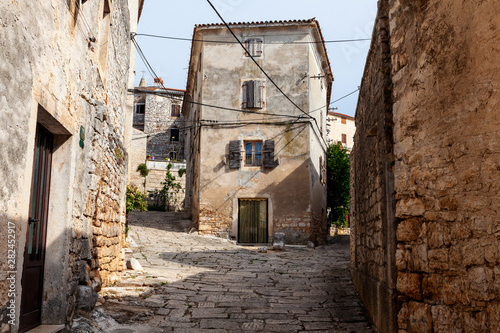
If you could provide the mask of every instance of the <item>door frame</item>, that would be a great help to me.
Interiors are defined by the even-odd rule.
[[[242,191],[242,193],[239,193],[233,197],[232,204],[232,223],[230,231],[230,236],[238,241],[239,214],[239,199],[253,199],[257,198],[262,199],[267,199],[267,218],[268,242],[272,241],[274,226],[273,214],[274,206],[273,200],[270,194],[264,193],[265,194],[259,193],[260,194],[247,193]],[[241,243],[247,245],[252,245],[249,243]]]
[[[22,287],[19,322],[19,328],[21,332],[25,331],[40,325],[42,319],[43,297],[43,289],[45,277],[45,256],[47,248],[47,235],[49,211],[49,207],[52,166],[52,159],[54,148],[54,135],[49,130],[39,123],[37,123],[36,128],[31,180],[29,206],[29,218],[26,230],[26,239],[23,251],[23,262],[21,278],[21,287]],[[29,315],[23,312],[25,305],[22,297],[26,295],[26,285],[27,271],[29,267],[28,263],[33,263],[35,261],[41,266],[39,276],[37,301],[39,304],[38,312],[32,313],[30,317],[25,317],[24,320],[29,322],[23,322],[23,315]],[[41,251],[38,255],[28,254],[29,239],[30,231],[32,222],[42,226],[36,229],[36,237],[40,243],[41,247]],[[43,167],[38,163],[38,169],[34,168],[37,164],[37,140],[42,140],[40,136],[47,140],[47,145],[44,146]],[[35,171],[37,181],[35,189]],[[38,221],[32,220],[32,217],[37,218]],[[38,161],[42,158],[38,155]]]

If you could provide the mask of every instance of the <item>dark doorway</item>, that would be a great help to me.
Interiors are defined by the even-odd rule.
[[[21,282],[22,288],[21,310],[20,317],[20,332],[23,332],[41,324],[41,315],[44,269],[44,264],[46,245],[46,236],[51,166],[53,147],[53,136],[49,131],[38,123],[36,132],[34,154],[33,170],[28,224],[27,231],[22,278]]]
[[[239,199],[238,237],[238,243],[250,243],[259,244],[268,242],[268,204],[267,199]]]

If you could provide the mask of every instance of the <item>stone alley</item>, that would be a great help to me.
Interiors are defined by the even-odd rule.
[[[130,212],[129,217],[129,241],[133,253],[128,254],[139,261],[144,270],[126,270],[115,286],[102,288],[96,308],[91,316],[96,332],[252,332],[373,332],[362,305],[351,281],[349,267],[349,236],[338,236],[327,245],[313,249],[296,246],[286,246],[284,251],[258,252],[258,247],[239,246],[227,240],[188,233],[190,221],[176,218],[174,213],[148,212]],[[89,331],[90,322],[83,317],[75,321],[72,332]]]

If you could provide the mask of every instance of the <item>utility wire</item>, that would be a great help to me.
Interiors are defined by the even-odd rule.
[[[217,43],[232,44],[238,44],[238,41],[232,41],[210,40],[204,40],[178,37],[149,34],[140,33],[135,36],[141,36],[155,38],[163,39],[184,41],[195,42]],[[289,44],[311,44],[334,43],[343,43],[354,42],[367,41],[371,41],[371,38],[364,38],[362,39],[353,39],[333,40],[323,41],[325,42],[317,41],[294,41],[293,43],[273,42],[266,42],[263,44],[280,44],[284,45]]]
[[[294,102],[291,99],[288,95],[284,93],[282,89],[275,83],[267,73],[259,64],[246,48],[244,45],[235,34],[227,23],[211,2],[210,0],[206,0],[212,8],[236,40],[256,65],[261,71],[278,90],[285,98],[289,100],[292,104],[309,118],[314,120],[314,123],[319,131],[319,135],[316,131],[313,125],[313,130],[323,144],[327,147],[328,145],[321,133],[322,132],[315,118],[310,115],[301,108]]]
[[[278,90],[284,97],[290,101],[293,105],[307,116],[307,117],[312,118],[312,117],[299,107],[296,103],[292,101],[290,97],[286,94],[282,90],[259,64],[252,55],[246,48],[244,45],[235,34],[220,14],[211,2],[212,1],[208,0],[207,1],[218,16],[236,40],[256,65],[259,69],[269,80]]]
[[[351,92],[350,93],[343,96],[338,99],[331,102],[330,103],[330,104],[322,106],[322,107],[315,109],[309,112],[309,114],[317,111],[322,109],[326,107],[328,107],[333,104],[350,96],[360,90],[359,89],[358,87],[357,89]]]
[[[265,113],[257,111],[249,110],[237,109],[219,106],[199,102],[191,101],[187,100],[185,101],[181,98],[171,96],[168,92],[156,91],[145,91],[138,89],[131,90],[135,93],[141,93],[152,94],[156,95],[161,96],[169,95],[169,98],[180,101],[186,102],[192,104],[213,108],[218,109],[229,111],[245,113],[246,114],[250,114],[267,115],[277,117],[284,117],[291,118],[304,119],[300,116],[287,115],[281,114],[271,113],[269,112]]]

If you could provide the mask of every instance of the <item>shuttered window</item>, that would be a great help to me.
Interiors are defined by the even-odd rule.
[[[263,166],[266,168],[272,168],[276,167],[275,156],[274,152],[275,150],[275,145],[274,140],[268,140],[264,141],[264,157]]]
[[[262,141],[245,141],[244,146],[245,144],[245,165],[248,166],[262,166]]]
[[[171,105],[171,116],[174,117],[179,117],[180,115],[180,105]]]
[[[242,85],[242,108],[257,108],[259,109],[264,107],[264,80],[250,80],[248,81],[244,81]]]
[[[229,168],[232,169],[236,169],[240,168],[241,164],[240,140],[235,140],[229,142]]]
[[[263,52],[263,48],[262,46],[263,44],[262,39],[257,38],[253,38],[251,39],[247,39],[245,42],[245,47],[248,52],[244,55],[248,57],[250,55],[253,57],[261,57]]]
[[[275,145],[274,140],[267,140],[263,141],[243,141],[244,165],[247,166],[262,166],[265,168],[275,168],[278,164],[275,158]],[[237,169],[241,167],[241,140],[229,141],[229,169]]]
[[[345,144],[347,143],[347,138],[346,134],[342,134],[341,137],[342,135],[342,143]]]

